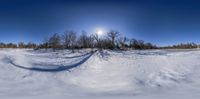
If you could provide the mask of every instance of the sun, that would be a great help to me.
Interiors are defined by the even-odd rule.
[[[97,29],[96,32],[97,35],[102,36],[103,34],[103,30],[99,29]]]

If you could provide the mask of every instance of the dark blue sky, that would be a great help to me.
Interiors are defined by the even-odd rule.
[[[94,32],[96,28],[100,28],[105,31],[109,31],[111,29],[120,31],[122,35],[127,36],[131,38],[141,39],[148,42],[151,42],[158,45],[167,45],[174,44],[182,42],[193,42],[200,43],[200,2],[192,0],[84,0],[19,0],[0,0],[0,42],[17,42],[22,41],[26,42],[30,41],[40,43],[38,42],[42,42],[43,38],[48,36],[54,33],[62,33],[66,30],[73,30],[79,33],[83,30],[90,33]]]

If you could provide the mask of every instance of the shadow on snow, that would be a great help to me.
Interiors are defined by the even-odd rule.
[[[88,56],[84,58],[80,61],[74,64],[72,64],[64,66],[55,65],[51,66],[44,66],[32,67],[28,67],[20,65],[14,63],[13,60],[12,61],[9,57],[8,60],[9,58],[9,63],[16,67],[27,70],[35,71],[44,72],[58,72],[68,70],[69,71],[71,69],[79,66],[88,60],[94,53],[95,52],[97,51],[95,51],[93,52],[82,55],[83,56],[89,55]]]

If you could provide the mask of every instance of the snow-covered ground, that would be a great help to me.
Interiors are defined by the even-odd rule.
[[[89,49],[76,51],[73,53],[69,50],[60,50],[55,52],[51,51],[40,50],[36,51],[28,49],[0,49],[0,95],[1,99],[81,99],[152,99],[199,99],[200,95],[200,50],[160,50],[130,51],[113,51],[105,50],[101,52],[97,51],[92,53]]]

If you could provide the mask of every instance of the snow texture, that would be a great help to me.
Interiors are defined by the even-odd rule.
[[[47,50],[39,50],[35,51],[30,49],[0,49],[0,95],[1,99],[81,99],[146,99],[199,99],[200,95],[200,50],[196,49],[190,50],[147,50],[141,51],[137,50],[123,51],[113,51],[109,50],[97,51],[91,51],[91,49],[77,50],[73,53],[69,50],[61,50],[55,51]]]

